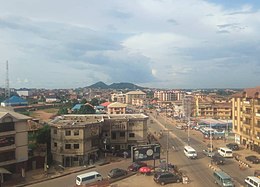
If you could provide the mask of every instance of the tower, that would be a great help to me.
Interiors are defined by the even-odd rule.
[[[8,61],[6,61],[6,73],[5,88],[5,98],[8,99],[10,98],[10,94],[9,81],[9,75],[8,70],[9,72],[8,68],[9,70],[8,65]]]

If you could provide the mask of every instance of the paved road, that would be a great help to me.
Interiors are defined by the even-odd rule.
[[[183,150],[183,146],[186,144],[187,140],[187,135],[183,134],[175,136],[176,132],[180,131],[169,124],[168,123],[166,127],[170,130],[169,135],[169,143],[170,147],[174,146],[177,150],[178,151],[171,149],[169,153],[169,161],[173,163],[174,164],[176,164],[179,169],[186,172],[189,177],[191,181],[190,186],[202,186],[200,187],[207,186],[215,186],[213,177],[212,172],[207,166],[208,160],[202,159],[202,153],[199,153],[199,158],[194,160],[190,159],[189,159],[184,155]],[[158,116],[156,120],[153,116],[149,116],[156,122],[150,125],[152,130],[155,130],[159,132],[161,130],[165,130],[164,125],[165,127],[165,122],[162,118]],[[162,145],[166,150],[165,146],[167,142],[167,138],[166,133],[168,132],[165,132],[163,137],[160,140],[160,141]],[[190,137],[190,145],[192,146],[196,149],[195,145],[200,143],[196,140]]]
[[[183,147],[187,142],[187,132],[180,130],[176,129],[174,125],[167,121],[167,128],[171,130],[169,138],[169,162],[175,164],[181,170],[185,172],[190,177],[191,182],[184,186],[198,186],[203,187],[214,186],[213,172],[208,166],[210,159],[206,157],[202,154],[202,150],[206,148],[206,145],[199,136],[199,132],[191,131],[190,145],[192,145],[198,152],[199,158],[195,160],[191,160],[186,157],[183,152]],[[118,186],[126,187],[130,186],[137,187],[142,187],[146,186],[153,187],[157,187],[158,185],[154,183],[151,176],[136,175],[114,183]],[[84,173],[84,171],[78,173],[74,173],[63,177],[50,180],[40,183],[32,185],[30,186],[39,187],[43,187],[47,186],[51,187],[66,186],[70,187],[75,185],[75,179],[78,174]],[[227,164],[220,168],[225,171],[240,183],[243,184],[244,178],[248,175],[252,175],[252,170],[247,169],[247,170],[242,172],[238,172],[238,165],[233,159],[229,159]],[[98,166],[93,169],[85,171],[86,172],[95,170],[98,171],[105,177],[110,169],[118,167],[121,168],[126,169],[129,164],[130,166],[131,160],[129,159],[123,161],[109,164],[110,165]],[[152,132],[156,131],[165,130],[165,119],[159,116],[158,115],[156,119],[152,116],[149,117],[155,121],[149,124],[149,128]],[[166,152],[167,134],[168,133],[164,132],[164,136],[159,140],[163,148],[164,153],[160,156],[166,158]],[[183,184],[174,184],[174,186],[183,186]],[[156,161],[156,165],[159,165],[158,161]],[[171,149],[174,145],[175,150]],[[152,161],[150,163],[152,166]]]
[[[202,152],[202,150],[206,148],[206,143],[202,141],[202,135],[198,132],[194,130],[190,130],[190,145],[195,148],[198,152],[199,159],[192,162],[194,166],[187,167],[187,170],[191,176],[193,178],[197,180],[201,180],[204,182],[208,180],[212,180],[212,183],[214,180],[212,176],[212,171],[206,166],[210,163],[210,158],[205,157]],[[173,131],[174,132],[174,136],[170,140],[171,144],[173,144],[179,151],[180,149],[183,154],[182,149],[184,144],[187,144],[188,140],[187,132],[183,131],[185,130],[180,130],[175,127],[170,120],[166,120],[160,116],[156,116],[157,119],[153,119],[158,121],[159,127],[156,123],[151,126],[155,129],[160,130],[160,128],[165,126],[165,122],[167,122],[167,128]],[[234,159],[230,158],[232,159],[226,159],[226,164],[222,166],[220,166],[221,169],[227,173],[237,182],[241,185],[244,184],[244,180],[247,176],[252,175],[253,175],[254,169],[254,168],[251,169],[247,168],[247,169],[243,171],[239,170],[239,166],[238,162]],[[218,141],[216,141],[217,146],[223,145],[227,144],[221,140]],[[238,154],[243,154],[244,149],[240,151],[237,151]],[[181,163],[182,159],[182,158],[178,159]],[[165,145],[166,145],[165,140],[163,140]],[[153,118],[153,116],[149,117]],[[176,137],[177,135],[177,138],[173,138]]]

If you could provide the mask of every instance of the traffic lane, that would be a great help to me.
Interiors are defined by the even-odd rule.
[[[237,161],[231,158],[227,158],[229,159],[226,159],[226,164],[219,166],[222,170],[228,174],[235,180],[239,183],[242,184],[244,184],[244,181],[247,176],[253,175],[253,169],[247,168],[244,169],[246,170],[241,170]]]
[[[76,176],[87,172],[94,171],[98,171],[103,177],[107,177],[108,172],[112,169],[114,168],[118,168],[127,169],[128,166],[132,163],[130,159],[126,159],[128,160],[123,160],[119,162],[112,163],[105,165],[96,167],[91,169],[87,169],[84,171],[79,172],[70,174],[62,177],[52,179],[39,183],[31,185],[27,185],[29,186],[40,187],[47,187],[45,186],[53,187],[57,186],[70,187],[75,186],[76,182]]]
[[[154,182],[152,174],[151,176],[139,175],[138,174],[133,176],[132,176],[119,181],[112,184],[114,185],[114,184],[119,187],[145,187],[149,186],[150,187],[157,187],[161,186],[161,185]],[[165,186],[170,186],[183,187],[183,184],[181,183],[171,183],[173,184],[168,184]],[[192,184],[188,184],[184,186],[190,187],[195,185]]]
[[[170,162],[176,165],[182,171],[187,174],[191,181],[191,184],[195,186],[210,186],[214,185],[214,180],[212,172],[207,166],[206,167],[207,163],[206,161],[201,161],[198,159],[193,160],[189,159],[184,155],[183,148],[184,143],[178,138],[172,135],[171,131],[169,134],[169,146],[170,148],[173,143],[177,148],[177,152],[172,149],[170,149],[169,154],[169,162]],[[159,141],[164,148],[165,149],[167,149],[167,132],[164,132],[164,135]],[[159,131],[163,129],[160,125],[160,121],[155,120],[158,122],[154,124],[151,124],[151,130],[159,130]],[[166,156],[166,154],[163,155]]]

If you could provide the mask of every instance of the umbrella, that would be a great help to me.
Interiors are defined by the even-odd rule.
[[[0,168],[0,174],[11,174],[11,172],[10,172],[6,169],[4,168]]]
[[[149,167],[141,167],[139,170],[140,173],[150,173],[151,172],[151,168]]]

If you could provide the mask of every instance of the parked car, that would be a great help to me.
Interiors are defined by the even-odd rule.
[[[147,165],[147,164],[143,162],[136,162],[132,163],[129,167],[128,165],[128,171],[137,171],[142,167],[148,166]]]
[[[179,175],[169,172],[159,172],[161,173],[156,173],[154,174],[154,178],[153,178],[156,183],[163,185],[170,183],[178,183],[182,181],[182,177]]]
[[[115,168],[111,170],[110,170],[108,174],[108,178],[116,178],[127,175],[128,172],[125,170],[119,168]]]
[[[246,159],[246,160],[254,164],[259,164],[260,163],[260,159],[256,156],[255,155],[251,155],[244,158]]]
[[[226,144],[226,148],[227,147],[232,150],[234,151],[239,150],[239,145],[236,143],[228,143],[230,144]]]
[[[214,163],[218,165],[224,165],[225,163],[225,158],[218,154],[214,154],[212,157],[212,161],[211,159],[212,163]]]
[[[212,157],[215,153],[211,150],[209,149],[205,149],[203,150],[203,154],[204,154],[208,157]]]

